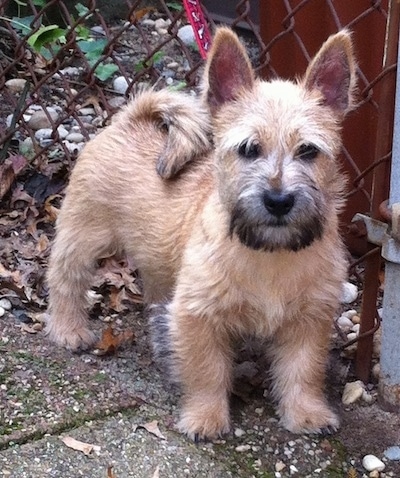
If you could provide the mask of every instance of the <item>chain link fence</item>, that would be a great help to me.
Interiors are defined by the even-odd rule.
[[[112,116],[135,89],[144,85],[175,88],[195,88],[199,80],[202,61],[190,31],[190,26],[181,2],[160,0],[111,2],[90,0],[84,4],[68,0],[0,0],[0,163],[2,174],[0,192],[4,211],[22,197],[21,190],[43,204],[53,195],[60,192],[79,152],[87,140],[108,124]],[[380,257],[378,248],[369,246],[363,224],[351,221],[356,212],[368,212],[374,217],[388,219],[383,202],[388,198],[398,32],[399,5],[396,1],[333,0],[263,0],[214,2],[205,0],[203,6],[211,31],[219,20],[238,28],[259,74],[267,78],[276,76],[293,77],[303,74],[309,61],[329,34],[346,27],[352,31],[359,62],[358,70],[359,90],[357,110],[346,120],[344,128],[343,166],[349,175],[348,207],[343,217],[343,231],[351,251],[359,257],[352,265],[352,271],[364,284],[361,333],[357,358],[359,375],[366,380],[370,370],[372,351],[372,336],[377,327],[376,305],[379,287]],[[50,178],[38,193],[38,174]],[[358,275],[360,263],[366,266],[365,275]]]

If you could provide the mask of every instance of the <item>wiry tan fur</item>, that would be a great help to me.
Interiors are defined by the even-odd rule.
[[[169,301],[160,323],[162,337],[155,337],[155,352],[170,348],[175,375],[182,384],[184,397],[179,429],[193,438],[214,438],[230,429],[228,397],[231,389],[232,338],[253,334],[271,338],[273,389],[283,426],[294,432],[314,432],[338,426],[338,419],[323,397],[324,373],[332,322],[346,271],[344,251],[338,232],[338,213],[342,206],[344,180],[335,161],[341,146],[340,131],[342,117],[351,107],[354,78],[354,61],[349,34],[343,31],[328,40],[309,67],[303,80],[297,83],[280,80],[266,82],[255,79],[246,52],[233,32],[222,27],[217,33],[206,67],[203,96],[210,111],[215,147],[207,140],[210,129],[208,115],[198,100],[168,91],[143,93],[116,118],[112,125],[86,146],[74,170],[58,222],[48,277],[50,292],[48,332],[53,340],[72,349],[92,344],[94,337],[87,324],[85,297],[98,258],[116,251],[131,254],[142,275],[146,303]],[[271,192],[294,198],[281,218],[276,217],[276,199],[268,210]],[[300,158],[300,145],[314,144],[319,153],[311,161]],[[339,72],[332,87],[330,72]]]

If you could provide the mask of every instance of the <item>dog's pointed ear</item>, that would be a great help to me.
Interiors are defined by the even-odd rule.
[[[355,66],[355,61],[352,42],[351,35],[348,31],[344,30],[328,38],[310,64],[305,75],[304,84],[308,90],[318,89],[322,94],[324,103],[338,112],[344,114],[352,108],[353,104],[355,84],[356,83]]]
[[[248,56],[237,35],[231,29],[224,27],[218,29],[214,38],[212,47],[208,55],[205,72],[204,85],[206,99],[212,112],[214,112],[222,105],[227,102],[234,100],[243,89],[249,89],[253,86],[254,80],[254,73]]]

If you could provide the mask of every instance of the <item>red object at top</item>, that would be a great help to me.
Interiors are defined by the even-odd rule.
[[[183,0],[184,5],[188,19],[193,28],[197,44],[199,48],[200,53],[203,59],[206,58],[209,49],[211,45],[211,37],[199,0]]]

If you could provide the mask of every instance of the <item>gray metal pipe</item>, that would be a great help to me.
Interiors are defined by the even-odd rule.
[[[379,392],[381,401],[386,408],[400,411],[400,265],[398,261],[388,260],[385,267],[385,284],[383,301],[382,324],[382,335]],[[391,242],[394,250],[392,255],[397,256],[400,246],[398,232],[399,227],[400,211],[400,65],[400,48],[398,54],[394,126],[391,172],[389,205],[392,210],[393,220],[393,226]]]

